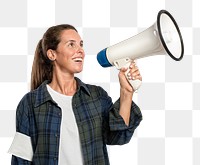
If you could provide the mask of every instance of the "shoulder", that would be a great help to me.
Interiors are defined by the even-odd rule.
[[[76,78],[77,82],[78,80],[78,85],[83,91],[83,89],[90,95],[102,95],[100,96],[105,95],[107,96],[108,95],[106,91],[107,90],[104,90],[101,86],[85,83],[80,80],[81,79]]]
[[[32,106],[32,93],[34,92],[29,92],[25,94],[21,99],[17,107],[18,111],[23,111],[29,109],[30,106]]]
[[[103,97],[108,97],[108,93],[107,92],[103,87],[96,85],[90,84],[86,84],[87,87],[91,94],[92,95],[97,95]]]
[[[18,106],[24,106],[28,107],[29,106],[33,106],[38,98],[41,98],[45,92],[46,84],[43,84],[36,89],[28,92],[24,95],[20,101]]]
[[[104,91],[103,87],[96,85],[90,84],[86,84],[87,88],[91,91],[95,91],[104,92],[105,90]]]

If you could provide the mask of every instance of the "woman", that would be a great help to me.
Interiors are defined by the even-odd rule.
[[[12,153],[12,165],[104,165],[109,165],[109,160],[106,145],[121,145],[129,142],[132,136],[134,131],[142,119],[141,113],[137,105],[131,100],[134,92],[132,88],[129,84],[125,76],[125,68],[120,70],[119,74],[120,88],[120,98],[113,104],[111,99],[101,87],[83,83],[80,79],[77,78],[73,75],[82,71],[85,54],[83,48],[83,42],[76,29],[70,25],[63,24],[51,27],[46,32],[43,37],[39,42],[36,50],[32,70],[31,87],[31,91],[24,96],[17,107],[16,118],[16,134],[9,152]],[[142,79],[138,69],[133,62],[130,67],[129,78]]]

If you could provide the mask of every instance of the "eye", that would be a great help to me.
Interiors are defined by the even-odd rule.
[[[68,48],[69,47],[73,48],[76,47],[75,43],[71,42],[68,44]]]

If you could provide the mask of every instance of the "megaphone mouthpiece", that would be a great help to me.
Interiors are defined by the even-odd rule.
[[[102,67],[108,67],[112,66],[109,62],[107,58],[106,52],[107,48],[104,49],[97,54],[97,60]]]

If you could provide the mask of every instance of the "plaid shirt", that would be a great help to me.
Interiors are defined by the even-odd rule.
[[[108,155],[106,145],[121,145],[129,142],[136,128],[142,119],[141,111],[135,103],[132,103],[131,110],[130,124],[127,127],[119,113],[119,107],[120,103],[119,99],[113,104],[111,99],[101,87],[85,84],[77,78],[78,88],[72,99],[72,105],[78,128],[80,139],[84,164],[85,165],[109,165]],[[26,94],[19,103],[16,114],[16,131],[29,136],[31,139],[33,151],[33,157],[31,162],[15,156],[12,156],[12,165],[58,165],[60,129],[62,114],[60,107],[57,104],[51,97],[47,90],[46,84],[49,82],[45,81],[39,88]]]

